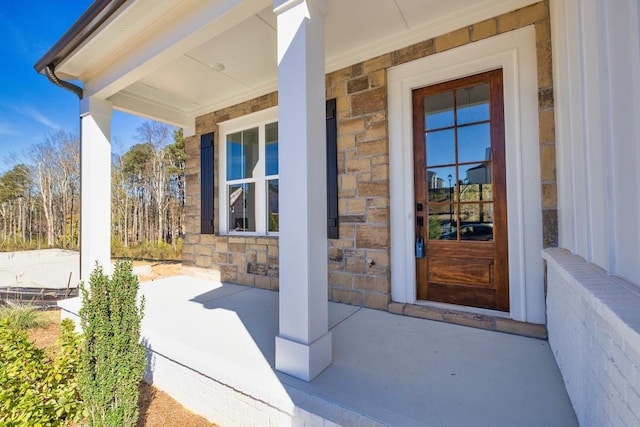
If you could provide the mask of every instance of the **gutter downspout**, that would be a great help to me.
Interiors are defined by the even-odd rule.
[[[66,81],[60,79],[56,76],[53,64],[50,64],[45,67],[45,72],[48,79],[54,84],[62,88],[70,91],[76,94],[80,98],[78,99],[83,99],[83,89],[76,85]]]

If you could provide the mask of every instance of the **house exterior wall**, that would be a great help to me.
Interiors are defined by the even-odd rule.
[[[557,246],[557,216],[553,88],[551,61],[551,41],[548,3],[544,1],[353,65],[330,73],[326,77],[326,99],[336,98],[338,119],[339,239],[329,239],[329,281],[328,298],[333,301],[386,310],[391,300],[390,270],[389,169],[387,75],[388,68],[530,25],[535,25],[538,81],[541,178],[544,247]],[[216,216],[214,220],[215,235],[200,235],[199,135],[215,131],[214,149],[216,154],[214,166],[217,171],[219,151],[217,123],[277,105],[277,94],[273,93],[199,117],[196,121],[196,135],[187,139],[187,230],[183,251],[184,266],[196,272],[205,272],[224,281],[277,290],[278,256],[277,237],[246,237],[218,235],[218,200],[215,201]]]
[[[552,21],[555,90],[556,95],[559,211],[559,249],[548,249],[543,254],[547,264],[547,307],[549,342],[558,363],[568,392],[581,425],[640,425],[640,300],[640,204],[640,126],[638,122],[640,99],[640,6],[635,0],[552,0],[550,5]]]

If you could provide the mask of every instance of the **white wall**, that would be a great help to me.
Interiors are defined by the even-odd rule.
[[[640,8],[638,0],[551,0],[551,9],[556,117],[556,132],[559,220],[559,245],[602,267],[609,273],[640,285],[640,158]]]

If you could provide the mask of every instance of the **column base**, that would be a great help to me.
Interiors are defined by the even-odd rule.
[[[276,336],[276,369],[282,372],[308,382],[312,380],[329,366],[332,362],[332,333],[330,331],[309,345],[300,343],[280,336]]]

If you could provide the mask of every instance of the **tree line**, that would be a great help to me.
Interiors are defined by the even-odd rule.
[[[171,246],[176,250],[184,228],[185,180],[185,149],[182,129],[175,129],[162,123],[147,121],[137,128],[135,138],[138,142],[121,155],[113,154],[111,171],[112,193],[112,248],[128,248],[142,245]],[[4,250],[55,247],[77,250],[79,243],[80,200],[80,145],[78,136],[64,131],[47,134],[44,140],[29,149],[27,162],[15,164],[11,169],[0,176],[0,247]]]

